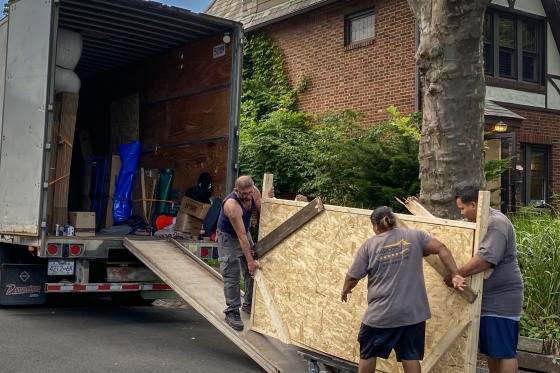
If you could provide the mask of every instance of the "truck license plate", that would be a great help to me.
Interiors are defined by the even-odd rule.
[[[74,260],[67,261],[63,260],[49,260],[48,265],[48,275],[74,275],[75,264]]]

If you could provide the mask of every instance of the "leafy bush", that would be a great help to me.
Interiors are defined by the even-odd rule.
[[[244,42],[244,54],[241,117],[242,127],[258,122],[269,114],[280,109],[290,110],[294,107],[298,92],[305,87],[305,77],[301,77],[299,85],[293,88],[289,84],[284,71],[282,52],[278,46],[262,32],[249,33]]]
[[[421,116],[417,113],[409,116],[403,116],[393,106],[387,110],[391,117],[389,121],[380,123],[364,128],[358,124],[363,115],[349,109],[339,114],[328,112],[317,119],[314,129],[313,159],[315,163],[303,188],[313,196],[320,196],[332,204],[363,208],[372,208],[382,205],[392,206],[396,211],[402,210],[402,206],[395,200],[395,196],[406,197],[419,192],[418,167],[418,131]],[[417,131],[409,132],[414,126]]]
[[[516,230],[517,236],[518,259],[524,283],[524,303],[521,321],[521,335],[530,337],[560,340],[560,220],[553,217],[546,211],[530,207],[525,207],[512,217],[512,222]]]
[[[239,159],[241,173],[253,175],[255,182],[259,184],[265,172],[274,174],[277,192],[293,194],[299,193],[308,169],[311,167],[310,163],[311,156],[309,152],[310,134],[310,123],[306,114],[300,112],[286,111],[277,111],[268,115],[264,120],[257,122],[241,131]]]

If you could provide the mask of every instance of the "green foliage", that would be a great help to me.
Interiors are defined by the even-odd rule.
[[[269,114],[280,109],[290,110],[294,107],[297,94],[305,85],[305,80],[302,76],[299,87],[291,88],[284,73],[283,58],[280,48],[273,43],[267,36],[259,32],[249,34],[245,39],[244,49],[243,82],[241,116],[242,125],[247,126],[259,121]]]
[[[513,156],[508,158],[500,159],[496,159],[485,161],[484,167],[485,177],[486,181],[498,180],[504,172],[511,168],[511,163]]]
[[[3,12],[4,15],[8,15],[9,13],[9,6],[16,0],[9,0],[4,3]]]
[[[304,181],[306,170],[311,167],[310,162],[311,156],[308,152],[310,123],[306,114],[300,112],[286,111],[282,110],[271,113],[263,120],[243,129],[240,135],[240,150],[239,154],[240,174],[252,174],[258,185],[265,173],[274,173],[276,188],[286,193],[295,194],[301,192],[300,188]]]
[[[521,335],[530,337],[560,340],[560,271],[557,270],[560,266],[560,220],[552,217],[547,211],[530,207],[524,207],[515,215],[511,218],[517,233],[518,260],[524,282],[524,302],[521,323]]]
[[[421,136],[421,123],[422,118],[419,111],[411,116],[402,116],[395,106],[391,105],[387,110],[391,118],[391,124],[397,128],[401,132],[404,137],[409,137],[418,141],[420,140]]]
[[[306,180],[302,187],[305,193],[313,197],[321,196],[326,203],[344,205],[352,205],[352,197],[355,193],[355,175],[352,168],[357,155],[355,150],[361,134],[362,130],[357,121],[363,116],[355,111],[348,110],[338,114],[331,112],[327,112],[315,118],[310,134],[308,146],[312,163],[305,173]]]
[[[359,194],[365,199],[367,195],[375,205],[368,207],[372,208],[381,205],[392,206],[394,210],[399,211],[403,209],[402,205],[396,201],[395,197],[405,198],[413,195],[417,195],[420,189],[418,156],[419,140],[419,131],[421,124],[421,114],[417,113],[407,116],[403,116],[392,107],[388,111],[391,115],[391,119],[387,122],[378,124],[370,128],[368,135],[361,144],[364,149],[364,157],[362,161],[362,182],[359,189]]]
[[[417,114],[406,116],[402,115],[392,106],[388,111],[392,118],[388,121],[364,128],[358,125],[363,116],[354,111],[346,111],[338,115],[329,112],[318,118],[315,127],[314,159],[315,167],[310,171],[308,180],[302,188],[314,196],[322,196],[328,203],[353,207],[370,208],[382,205],[392,206],[397,211],[403,208],[395,199],[396,196],[405,197],[419,192],[418,167],[418,141],[416,135],[409,130],[414,127],[419,128],[421,115]]]

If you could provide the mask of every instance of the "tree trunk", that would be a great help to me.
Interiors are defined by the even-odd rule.
[[[423,122],[419,149],[420,179],[421,183],[420,200],[423,205],[436,216],[446,218],[456,218],[460,215],[455,203],[455,192],[457,187],[468,184],[483,188],[485,184],[483,164],[483,139],[485,84],[484,79],[482,45],[482,29],[484,13],[491,0],[408,0],[418,22],[420,34],[420,41],[416,56],[417,63],[421,76],[423,91]]]

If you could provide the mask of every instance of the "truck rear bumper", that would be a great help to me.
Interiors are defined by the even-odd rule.
[[[52,293],[91,292],[124,292],[147,291],[165,291],[172,290],[170,286],[164,283],[101,283],[73,284],[75,283],[45,283],[45,293]]]

